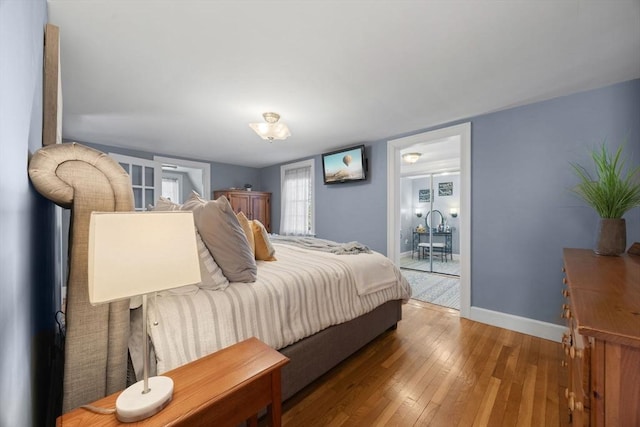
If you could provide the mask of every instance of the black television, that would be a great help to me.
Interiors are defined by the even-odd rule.
[[[365,149],[364,145],[359,145],[322,154],[323,176],[325,184],[332,184],[366,180],[367,165],[367,161],[365,157]]]

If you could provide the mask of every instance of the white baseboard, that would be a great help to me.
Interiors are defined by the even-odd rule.
[[[469,319],[483,323],[546,339],[558,342],[561,342],[562,334],[567,330],[566,326],[558,325],[527,318],[481,308],[472,306],[470,308]]]

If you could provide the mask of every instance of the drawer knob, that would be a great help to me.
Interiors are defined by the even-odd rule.
[[[578,358],[582,358],[583,352],[581,349],[577,349],[573,346],[571,346],[569,350],[569,354],[571,358],[571,359]]]
[[[568,289],[563,289],[562,291],[562,295],[566,298],[570,297],[569,296],[569,292]]]
[[[583,406],[582,402],[578,401],[575,400],[575,392],[574,394],[573,392],[569,394],[568,403],[569,409],[572,411],[583,411]]]
[[[565,278],[562,279],[563,284],[566,284],[567,283],[567,279]]]
[[[561,361],[561,367],[567,367],[568,365],[568,364],[564,359],[562,360]]]

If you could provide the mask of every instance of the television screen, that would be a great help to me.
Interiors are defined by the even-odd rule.
[[[358,146],[327,153],[322,154],[324,183],[327,184],[341,183],[364,180],[366,179],[366,163],[364,151],[364,145]]]

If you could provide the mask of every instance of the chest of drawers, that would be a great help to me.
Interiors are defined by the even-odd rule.
[[[565,395],[573,424],[580,426],[640,426],[640,257],[627,255],[616,257],[599,256],[587,249],[564,249],[563,253],[565,274],[563,294],[566,298],[562,310],[568,329],[563,338],[565,361],[569,371],[568,384]]]

